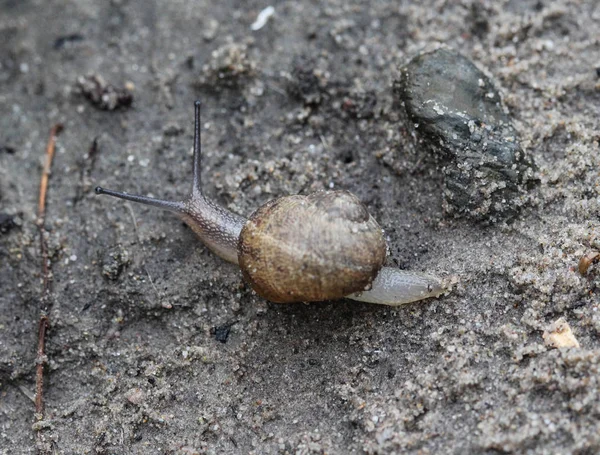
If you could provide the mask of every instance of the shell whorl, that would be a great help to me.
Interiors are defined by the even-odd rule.
[[[386,254],[386,245],[381,228],[369,214],[365,206],[351,193],[344,191],[323,191],[305,195],[288,196],[275,199],[262,206],[252,214],[242,229],[238,246],[238,260],[244,276],[258,294],[273,302],[317,301],[337,299],[369,287],[384,263]]]

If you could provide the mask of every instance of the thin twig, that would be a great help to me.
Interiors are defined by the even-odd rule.
[[[55,150],[56,137],[62,130],[62,125],[58,124],[51,128],[50,134],[46,149],[46,159],[41,178],[38,206],[38,210],[37,225],[39,230],[41,257],[42,255],[42,270],[43,284],[40,309],[41,313],[38,328],[38,340],[36,366],[36,394],[35,399],[36,417],[40,422],[44,417],[43,388],[43,377],[44,365],[47,360],[45,354],[45,339],[46,331],[49,325],[48,316],[47,317],[49,303],[48,298],[50,286],[50,265],[48,259],[48,248],[45,237],[46,199],[51,166]]]
[[[44,235],[45,231],[46,198],[51,166],[54,155],[56,136],[61,132],[63,127],[60,123],[52,127],[46,149],[46,161],[42,172],[39,196],[38,205],[38,213],[37,224],[39,229],[40,239],[40,244],[42,255],[43,291],[42,298],[45,298],[49,290],[49,270],[47,246]]]
[[[48,318],[46,314],[42,314],[39,321],[38,332],[38,342],[36,364],[36,392],[35,396],[36,418],[39,420],[43,420],[44,405],[43,400],[43,374],[44,364],[46,363],[47,359],[45,355],[45,336],[48,325]]]

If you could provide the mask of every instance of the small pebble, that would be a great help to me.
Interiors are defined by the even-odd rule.
[[[578,348],[581,346],[575,337],[567,321],[561,317],[549,326],[544,332],[542,336],[546,345],[551,348]]]

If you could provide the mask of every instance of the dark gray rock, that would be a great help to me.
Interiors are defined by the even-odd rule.
[[[4,234],[9,232],[12,228],[16,227],[17,225],[14,220],[14,217],[5,213],[0,213],[0,234]]]
[[[404,104],[408,116],[426,147],[435,151],[444,162],[445,186],[445,209],[450,213],[487,221],[514,216],[525,202],[527,187],[534,182],[533,169],[533,160],[524,153],[519,143],[518,134],[502,104],[500,94],[488,77],[468,59],[453,50],[439,49],[416,56],[401,71],[400,79],[395,82],[394,90]]]

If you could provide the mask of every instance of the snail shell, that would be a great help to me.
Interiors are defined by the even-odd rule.
[[[268,202],[253,213],[242,229],[238,246],[238,259],[244,278],[258,294],[273,302],[318,301],[337,299],[368,288],[383,265],[386,255],[386,245],[381,228],[357,197],[346,191],[323,191],[305,195],[298,195],[281,197]]]

